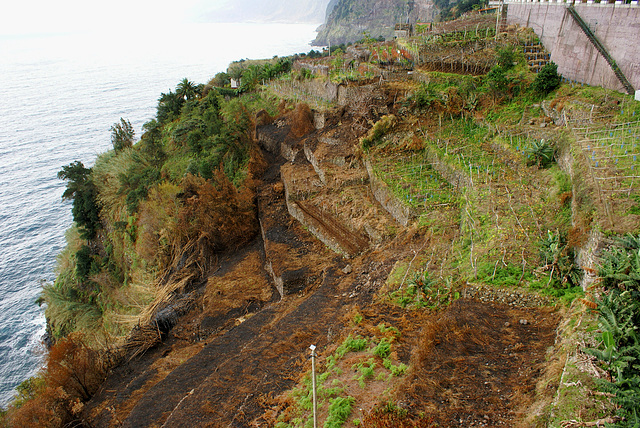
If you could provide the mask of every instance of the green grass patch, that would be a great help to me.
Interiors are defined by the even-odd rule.
[[[373,167],[376,174],[386,183],[397,198],[405,204],[415,209],[426,210],[444,206],[455,206],[457,202],[457,196],[452,186],[436,171],[423,153],[414,153],[414,154],[391,157],[379,157]]]

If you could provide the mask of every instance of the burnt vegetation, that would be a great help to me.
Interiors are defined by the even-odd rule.
[[[639,104],[611,91],[562,84],[552,62],[535,75],[528,67],[521,47],[536,37],[529,31],[514,28],[495,38],[494,20],[475,15],[450,23],[451,31],[428,30],[412,42],[384,43],[368,37],[327,57],[316,52],[287,58],[236,62],[203,86],[185,79],[158,99],[156,118],[145,124],[138,142],[130,123],[123,118],[111,128],[113,150],[100,155],[91,169],[76,161],[60,170],[75,221],[59,259],[57,280],[42,289],[52,346],[44,370],[18,387],[18,395],[1,420],[7,426],[178,426],[182,424],[297,427],[311,424],[311,378],[306,346],[318,345],[319,416],[324,426],[571,426],[573,414],[630,427],[638,420],[637,326],[638,286],[637,189],[614,192],[598,186],[588,159],[570,157],[581,150],[574,128],[556,118],[582,119],[586,114],[599,125],[627,121],[640,111]],[[572,382],[591,385],[589,400],[572,401],[565,388]],[[582,258],[596,239],[608,248],[597,261]],[[573,372],[572,356],[589,362],[588,375]],[[464,1],[447,12],[455,15],[475,6]],[[451,62],[452,53],[472,52],[463,63]],[[599,230],[625,239],[603,240]],[[342,5],[334,13],[349,13]]]

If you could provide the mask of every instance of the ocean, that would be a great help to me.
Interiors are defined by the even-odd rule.
[[[234,60],[265,58],[309,51],[318,24],[180,24],[167,28],[139,28],[101,33],[86,33],[30,36],[0,36],[0,221],[0,406],[7,406],[14,394],[15,387],[41,368],[45,354],[41,339],[45,329],[44,309],[36,304],[43,281],[52,282],[55,278],[56,255],[65,247],[64,233],[72,224],[71,203],[60,199],[66,184],[57,178],[57,171],[77,159],[90,167],[98,154],[111,148],[110,127],[122,117],[130,121],[139,137],[142,125],[154,117],[157,100],[161,93],[171,90],[185,77],[196,83],[205,83]]]

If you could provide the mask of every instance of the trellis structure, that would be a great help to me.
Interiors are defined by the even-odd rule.
[[[429,209],[452,204],[454,200],[455,190],[436,170],[432,162],[422,153],[412,153],[381,157],[377,159],[372,165],[375,172],[403,202],[414,208]]]
[[[296,102],[303,102],[308,104],[312,108],[320,110],[333,106],[334,102],[324,97],[322,97],[306,89],[305,86],[293,80],[274,79],[264,83],[264,87],[268,90],[282,98],[288,99]]]
[[[631,122],[617,123],[604,125],[598,124],[573,123],[572,129],[577,138],[585,162],[588,167],[590,177],[598,193],[598,198],[603,205],[610,222],[613,224],[613,213],[616,203],[623,196],[629,197],[639,195],[640,179],[640,120]]]

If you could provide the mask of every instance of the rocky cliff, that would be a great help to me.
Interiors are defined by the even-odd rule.
[[[382,36],[386,38],[393,37],[395,24],[400,23],[430,22],[434,20],[436,13],[435,3],[431,0],[339,0],[329,3],[327,10],[327,18],[324,25],[320,27],[318,36],[314,42],[317,46],[332,44],[337,44],[356,41],[362,38],[365,32],[375,38]]]

